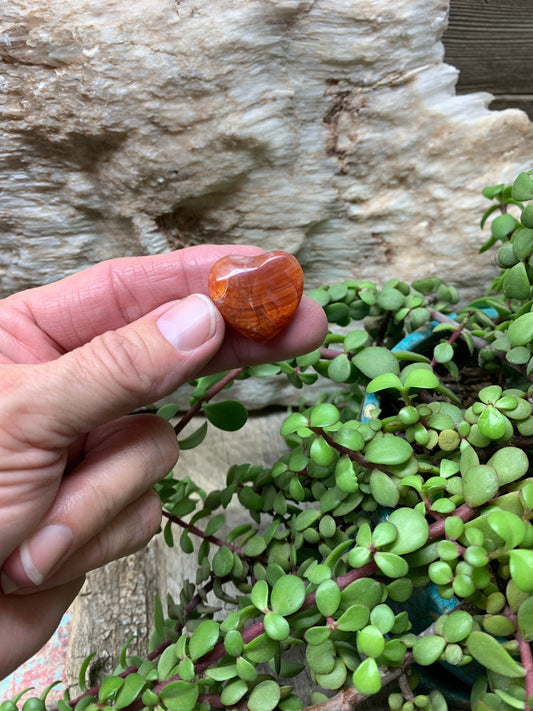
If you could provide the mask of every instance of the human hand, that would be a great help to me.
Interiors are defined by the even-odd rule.
[[[87,571],[137,550],[148,542],[160,524],[161,508],[151,486],[171,470],[179,456],[175,433],[169,423],[152,415],[124,415],[165,396],[187,381],[206,373],[288,358],[313,349],[323,341],[327,326],[322,309],[305,296],[287,330],[265,345],[252,342],[231,331],[206,295],[208,271],[216,260],[237,250],[229,246],[203,246],[152,257],[126,258],[104,262],[58,282],[16,294],[0,302],[0,390],[3,399],[0,414],[0,560],[2,589],[0,596],[0,677],[8,673],[44,643],[77,593]],[[259,248],[238,246],[239,254],[260,254]]]

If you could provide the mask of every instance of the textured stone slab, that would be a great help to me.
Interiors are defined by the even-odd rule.
[[[520,111],[488,112],[486,94],[455,96],[456,70],[444,64],[441,40],[449,4],[444,0],[256,0],[246,3],[235,0],[138,0],[132,4],[116,0],[5,0],[0,29],[0,90],[0,287],[2,294],[54,279],[107,257],[152,253],[199,242],[255,242],[266,248],[295,251],[304,267],[308,286],[353,276],[383,279],[392,274],[410,278],[444,271],[457,283],[470,289],[493,272],[492,255],[477,258],[480,189],[486,184],[511,179],[519,169],[528,167],[533,150],[533,126]]]

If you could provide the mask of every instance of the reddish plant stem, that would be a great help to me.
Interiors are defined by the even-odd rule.
[[[331,349],[327,347],[320,347],[320,358],[324,360],[332,360],[343,353],[344,351],[341,350]]]
[[[379,570],[373,559],[363,566],[349,571],[335,579],[339,589],[343,590],[356,580],[372,575]],[[199,661],[196,667],[196,672],[200,674],[227,654],[223,643],[218,643],[215,648]],[[264,632],[264,621],[258,621],[243,630],[242,637],[245,644],[254,639]],[[429,526],[428,542],[444,535],[444,520],[439,520]],[[465,522],[472,518],[475,513],[474,509],[465,504],[454,511],[454,515],[460,518]],[[299,611],[309,609],[315,605],[316,592],[313,591],[307,594]]]
[[[524,639],[518,630],[516,633],[516,638],[518,642],[522,665],[526,672],[525,681],[526,703],[526,708],[532,708],[530,699],[533,699],[533,659],[531,649],[529,642]]]
[[[74,708],[79,701],[85,697],[90,696],[97,697],[101,685],[97,685],[86,690],[73,700],[68,702],[69,706]],[[185,606],[184,613],[186,619],[197,606],[203,602],[201,594],[197,592]],[[147,660],[152,661],[161,655],[166,648],[172,643],[171,640],[166,640],[151,651],[147,656]],[[135,673],[138,669],[138,665],[131,665],[122,672],[116,676],[124,678],[130,674]],[[211,579],[204,587],[203,592],[208,593],[212,588],[213,582]],[[175,628],[177,633],[183,629],[184,624],[178,623]],[[50,711],[58,711],[57,707]]]
[[[525,640],[519,630],[518,625],[517,616],[507,605],[504,610],[504,614],[514,623],[517,630],[515,634],[515,638],[518,644],[522,665],[526,671],[525,680],[525,691],[526,703],[525,708],[529,709],[533,708],[530,701],[533,697],[533,658],[529,641]]]
[[[457,340],[458,340],[461,335],[466,327],[469,318],[465,318],[454,330],[450,336],[447,340],[447,343],[451,345]],[[431,366],[434,367],[437,365],[437,362],[434,357],[433,357],[430,363]]]
[[[189,523],[165,510],[161,512],[167,519],[196,536],[213,544],[219,547],[225,546],[235,553],[240,554],[242,553],[241,549],[213,535],[206,536],[204,531],[194,525]]]
[[[205,393],[204,397],[198,400],[184,415],[179,421],[174,428],[176,434],[179,434],[195,415],[200,411],[203,404],[211,399],[222,390],[230,383],[234,380],[243,372],[244,368],[238,368],[230,371],[218,382],[214,385]]]

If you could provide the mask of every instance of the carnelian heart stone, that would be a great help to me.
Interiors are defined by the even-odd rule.
[[[283,251],[275,251],[253,256],[229,255],[222,258],[213,265],[208,278],[209,295],[218,308],[225,320],[238,332],[248,338],[261,343],[269,341],[282,331],[289,322],[300,302],[303,290],[304,278],[302,269],[295,257]]]

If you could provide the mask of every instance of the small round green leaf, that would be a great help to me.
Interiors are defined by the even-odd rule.
[[[355,687],[360,693],[369,696],[378,693],[381,688],[381,680],[379,670],[376,661],[372,657],[368,657],[358,665],[353,674],[352,682]]]
[[[503,278],[503,290],[506,297],[512,299],[525,300],[529,298],[530,290],[530,284],[526,268],[524,262],[519,262],[515,265],[505,270]]]
[[[254,687],[248,699],[247,704],[249,711],[272,711],[275,709],[279,702],[281,694],[279,685],[273,680],[265,680]]]
[[[491,499],[497,494],[499,485],[498,478],[496,471],[493,467],[486,465],[478,465],[470,468],[463,476],[463,491],[465,502],[472,507],[479,506],[485,503]]]
[[[234,562],[234,556],[231,550],[226,546],[222,546],[215,553],[212,560],[212,569],[215,575],[221,578],[226,576],[232,571]]]
[[[373,393],[388,389],[394,389],[401,392],[403,389],[403,385],[399,377],[394,373],[390,373],[386,372],[379,375],[372,379],[368,384],[366,388],[368,393]]]
[[[365,348],[355,355],[352,360],[354,364],[363,374],[369,378],[374,378],[383,373],[392,373],[399,374],[399,365],[398,361],[392,352],[385,347],[373,346]]]
[[[349,357],[346,353],[342,353],[329,362],[327,370],[328,377],[334,382],[338,382],[339,383],[347,381],[350,377],[352,368]]]
[[[364,627],[368,623],[370,612],[369,608],[365,605],[359,604],[353,604],[338,618],[336,625],[339,630],[344,631],[358,631]]]
[[[121,687],[114,703],[114,708],[118,710],[130,705],[136,699],[140,696],[146,684],[146,680],[137,673],[134,672],[127,675],[122,686]]]
[[[446,641],[443,637],[436,635],[426,635],[416,640],[416,641],[413,647],[413,656],[415,661],[420,665],[427,666],[432,664],[437,661],[443,652],[446,645]]]
[[[370,479],[370,486],[373,497],[379,505],[390,508],[394,508],[398,503],[400,495],[399,488],[390,476],[380,470],[377,469],[372,472]]]
[[[303,427],[308,427],[308,420],[302,413],[296,412],[288,416],[283,423],[280,432],[281,436],[285,437]]]
[[[170,711],[191,711],[195,707],[199,692],[198,685],[185,681],[180,680],[171,682],[162,688],[159,692],[159,696],[164,703],[166,708]]]
[[[325,689],[338,689],[343,686],[347,676],[347,672],[346,665],[340,657],[337,657],[333,670],[326,674],[315,674],[315,682],[321,687]]]
[[[436,362],[441,363],[445,363],[452,360],[454,354],[454,350],[452,345],[448,342],[444,342],[438,344],[434,349],[434,358]]]
[[[268,583],[264,580],[258,580],[254,585],[251,591],[250,595],[252,604],[259,610],[263,612],[266,612],[268,608],[268,598],[269,592]]]
[[[335,613],[339,606],[341,598],[341,592],[336,582],[330,578],[320,583],[316,591],[316,604],[319,611],[326,617],[332,616]]]
[[[402,507],[393,511],[389,517],[388,522],[394,525],[398,532],[398,537],[388,546],[386,550],[399,556],[416,550],[421,547],[426,543],[429,532],[429,526],[425,518],[420,512],[415,509],[407,508]]]
[[[312,443],[309,452],[311,459],[319,466],[328,467],[333,462],[335,455],[333,448],[328,444],[322,436],[317,436]]]
[[[407,575],[409,568],[408,563],[400,556],[389,552],[377,551],[374,556],[375,563],[381,571],[387,576],[391,578],[400,578]]]
[[[523,638],[528,641],[533,641],[533,597],[527,597],[520,606],[517,616],[517,621],[519,630]]]
[[[404,386],[407,389],[415,388],[434,389],[440,386],[439,380],[433,372],[424,368],[417,368],[409,371],[405,379]]]
[[[459,610],[454,610],[448,615],[446,617],[443,624],[443,634],[447,642],[452,643],[456,643],[466,639],[472,630],[473,622],[472,616],[465,611]]]
[[[247,420],[248,414],[246,408],[240,402],[228,400],[228,401],[213,403],[214,404],[203,405],[202,409],[210,423],[220,429],[226,431],[235,431],[243,427]]]
[[[529,343],[533,338],[533,312],[528,312],[511,321],[507,332],[508,338],[512,346],[523,346]]]
[[[273,611],[279,615],[286,616],[295,613],[301,606],[305,598],[305,585],[302,579],[294,575],[284,575],[277,580],[273,587],[271,595],[271,606]]]
[[[311,427],[327,427],[335,424],[339,421],[340,415],[339,410],[332,403],[322,403],[312,408],[310,416],[310,423]]]
[[[525,475],[529,468],[529,460],[525,451],[517,447],[503,447],[495,452],[495,453],[489,460],[487,464],[493,467],[496,471],[497,477],[500,485],[504,485],[520,479]]]
[[[533,593],[533,550],[525,549],[514,549],[509,552],[509,561],[511,577],[519,589],[524,592]]]
[[[497,440],[505,435],[507,418],[495,407],[489,404],[483,411],[479,417],[477,424],[481,433],[492,440]]]
[[[201,622],[194,630],[189,641],[189,651],[191,659],[195,661],[213,649],[218,640],[219,634],[219,623],[213,620],[207,619]]]
[[[365,450],[365,459],[369,462],[374,464],[391,465],[398,465],[407,461],[412,454],[412,446],[405,440],[390,434],[386,434],[382,436],[377,436],[369,442]]]
[[[236,679],[227,683],[220,696],[220,700],[224,706],[233,707],[245,695],[248,690],[248,683],[241,679]]]

